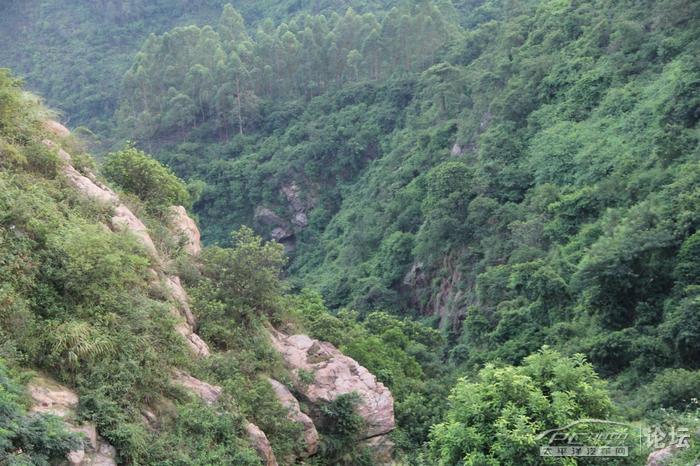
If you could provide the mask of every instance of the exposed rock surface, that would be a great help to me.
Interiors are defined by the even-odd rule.
[[[451,151],[451,155],[456,156],[458,156],[462,154],[463,152],[462,146],[457,143],[455,143],[452,148]]]
[[[44,377],[36,377],[27,387],[29,394],[33,401],[31,412],[45,413],[52,414],[62,418],[72,415],[78,403],[79,399],[77,394],[68,388]]]
[[[150,236],[146,227],[137,216],[133,214],[129,208],[122,204],[115,207],[114,214],[111,219],[111,225],[115,231],[128,231],[135,235],[139,241],[147,250],[152,256],[157,257],[157,250]]]
[[[190,309],[186,292],[182,286],[178,276],[166,276],[164,282],[170,294],[171,298],[178,307],[180,313],[186,320],[189,325],[194,328],[196,325],[196,320]]]
[[[57,151],[59,157],[65,164],[63,171],[67,180],[75,189],[86,197],[100,203],[107,205],[114,205],[119,202],[117,195],[109,188],[82,174],[71,165],[72,159],[70,155],[51,140],[45,139],[42,143],[51,149]]]
[[[271,236],[275,241],[281,241],[293,237],[295,233],[289,223],[269,208],[260,206],[255,209],[255,221],[262,225],[272,227]]]
[[[89,423],[79,425],[74,421],[76,408],[79,400],[78,395],[67,387],[45,377],[36,377],[27,387],[29,394],[33,401],[31,412],[52,414],[61,418],[66,424],[69,429],[75,432],[84,434],[85,443],[82,449],[69,452],[67,456],[68,463],[73,466],[116,466],[116,449],[98,435],[95,424]]]
[[[303,212],[300,212],[295,214],[292,220],[292,224],[300,228],[304,228],[309,225],[308,224],[308,219],[307,215]]]
[[[290,391],[281,383],[273,379],[268,379],[280,403],[289,410],[289,419],[300,424],[304,428],[305,452],[304,457],[312,456],[318,451],[319,435],[315,426],[310,417],[301,411],[299,403]]]
[[[388,433],[395,428],[395,422],[393,408],[393,398],[389,390],[368,371],[354,360],[346,356],[329,343],[315,340],[305,335],[295,335],[289,336],[273,330],[271,334],[272,343],[282,355],[286,363],[296,375],[302,370],[312,373],[314,377],[313,381],[307,384],[297,383],[296,389],[312,404],[320,404],[332,401],[340,395],[354,392],[359,395],[360,401],[357,407],[357,413],[365,420],[367,428],[364,438],[373,437]]]
[[[245,427],[247,434],[252,445],[262,459],[265,466],[277,466],[278,464],[268,439],[263,431],[255,424],[248,422]]]
[[[373,437],[367,439],[362,442],[362,446],[368,448],[371,452],[376,464],[388,465],[393,463],[393,459],[392,457],[395,445],[388,435],[381,435]]]
[[[195,333],[187,323],[183,322],[175,326],[175,329],[180,335],[184,337],[187,344],[194,354],[201,357],[208,357],[210,354],[210,350],[208,346],[199,335]]]
[[[67,163],[71,163],[71,156],[56,143],[49,139],[45,139],[41,142],[50,149],[56,150],[59,157],[63,162]]]
[[[171,216],[171,227],[176,236],[181,237],[184,241],[184,248],[185,252],[191,255],[196,256],[200,254],[202,248],[201,243],[201,237],[199,229],[193,219],[189,217],[184,207],[182,206],[173,206],[170,208]]]
[[[264,225],[273,226],[278,226],[286,224],[285,220],[280,217],[280,216],[270,209],[266,207],[258,206],[255,211],[254,217],[256,221]]]
[[[223,390],[218,386],[209,384],[181,371],[175,370],[173,381],[198,396],[204,401],[209,404],[214,404],[219,398]],[[245,429],[251,444],[263,461],[266,466],[277,466],[277,462],[268,439],[264,432],[256,425],[246,421]]]
[[[288,202],[291,208],[295,212],[304,212],[308,206],[303,202],[301,194],[301,188],[294,182],[281,186],[280,190],[284,195]]]
[[[65,163],[64,174],[71,185],[86,197],[114,209],[110,227],[112,231],[127,231],[134,235],[140,243],[154,259],[159,260],[159,254],[146,226],[127,206],[121,203],[117,194],[108,187],[101,184],[94,175],[85,176],[79,172],[71,165],[72,161],[71,156],[52,141],[47,139],[43,141],[46,146],[57,151],[59,156]],[[164,282],[171,300],[176,306],[173,313],[184,318],[185,322],[176,326],[175,330],[184,337],[186,342],[195,355],[205,357],[211,354],[207,345],[195,332],[196,321],[189,307],[187,295],[177,276],[165,276]],[[183,206],[173,206],[171,210],[173,214],[172,228],[185,237],[185,247],[187,252],[191,254],[198,254],[201,250],[200,233],[195,223],[187,214]],[[51,127],[56,128],[56,122],[46,122],[47,128]],[[154,269],[153,273],[157,278],[158,274]]]
[[[314,200],[305,199],[302,194],[302,190],[294,181],[280,186],[280,193],[286,198],[289,214],[282,217],[271,209],[264,206],[258,206],[255,211],[254,217],[255,221],[261,225],[271,227],[270,235],[273,240],[283,243],[288,250],[294,249],[294,237],[300,230],[308,226],[309,222],[307,212],[315,204]]]
[[[65,126],[58,122],[54,120],[48,120],[44,122],[44,128],[51,133],[56,136],[62,138],[70,136],[70,132]]]
[[[110,466],[115,465],[116,451],[112,446],[108,444],[103,442],[101,443],[92,456],[89,463],[85,464],[85,466]]]
[[[292,225],[297,229],[302,229],[308,226],[308,218],[307,213],[309,209],[313,207],[313,200],[304,199],[301,188],[294,182],[292,182],[281,186],[280,191],[285,197],[288,203],[289,209],[292,215],[291,220]]]
[[[647,458],[646,466],[662,466],[667,464],[678,450],[678,447],[675,446],[671,446],[651,452]]]
[[[203,341],[200,336],[195,333],[196,324],[196,320],[189,306],[187,293],[182,286],[178,276],[165,276],[163,280],[164,285],[174,306],[172,309],[172,314],[184,320],[174,327],[178,333],[184,337],[187,344],[195,355],[202,357],[208,357],[210,354],[210,350],[206,342]]]
[[[213,404],[218,400],[221,395],[222,391],[221,387],[209,384],[179,370],[175,370],[173,380],[175,383],[179,385],[200,397],[204,401],[209,404]]]
[[[102,204],[111,205],[117,203],[118,199],[115,193],[106,187],[99,185],[94,181],[78,172],[75,168],[70,165],[67,165],[64,171],[66,178],[73,187],[88,198],[93,200]]]

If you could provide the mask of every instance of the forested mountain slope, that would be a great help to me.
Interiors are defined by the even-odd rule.
[[[138,215],[161,260],[133,251],[133,237],[107,235],[97,224],[115,214],[78,201],[62,187],[58,154],[42,148],[44,111],[22,96],[15,82],[4,76],[7,95],[2,147],[7,212],[15,212],[0,224],[12,242],[4,273],[11,319],[19,314],[29,330],[14,334],[0,354],[11,368],[6,397],[15,405],[22,366],[45,370],[80,393],[79,418],[94,423],[127,465],[209,460],[201,445],[211,442],[219,447],[212,462],[259,460],[245,434],[247,419],[265,431],[279,463],[366,464],[394,459],[401,464],[567,464],[565,459],[541,459],[537,434],[586,417],[622,421],[633,429],[653,425],[697,427],[697,395],[700,391],[700,56],[700,8],[693,0],[625,1],[527,0],[247,4],[208,3],[195,10],[183,2],[161,0],[122,8],[81,9],[90,27],[125,24],[129,44],[112,56],[114,40],[104,44],[105,58],[94,73],[124,73],[123,80],[88,96],[50,91],[56,102],[73,102],[79,119],[111,139],[134,141],[106,158],[99,172],[119,189],[118,200]],[[396,429],[384,414],[371,413],[351,395],[322,400],[328,357],[356,376],[359,370],[331,347],[312,338],[328,341],[376,376],[378,384],[391,391]],[[224,394],[226,416],[214,440],[200,430],[211,408],[172,391],[169,368],[179,368]],[[174,297],[148,286],[149,263],[160,279],[180,277],[197,322],[175,333],[157,309]],[[201,224],[205,250],[194,259],[166,233],[172,204],[190,204]],[[7,48],[43,82],[73,82],[41,71],[33,55]],[[128,349],[124,361],[110,350],[108,334],[117,320]],[[693,434],[690,448],[674,452],[673,465],[697,463],[700,440]],[[141,417],[141,407],[157,408],[166,421],[156,436]],[[629,455],[606,464],[638,464],[654,446],[636,444]],[[267,378],[284,381],[301,405],[288,404]],[[307,421],[287,416],[299,412],[311,419],[321,440],[313,455]],[[92,252],[109,258],[98,272],[79,258]],[[32,257],[39,270],[17,275],[19,257]],[[41,33],[19,46],[35,52],[49,35]],[[387,407],[384,389],[374,387],[364,393]],[[81,173],[95,172],[89,159],[73,155]],[[75,286],[72,271],[88,274],[86,290]],[[59,211],[45,223],[24,212]],[[148,151],[188,183],[183,183],[140,150]],[[133,357],[140,361],[138,378],[128,377]],[[59,447],[40,454],[55,455],[72,440],[62,437]],[[137,301],[127,317],[118,303]],[[80,218],[87,228],[77,228],[63,217]],[[55,11],[59,19],[71,9],[54,3]],[[26,417],[19,407],[13,414],[20,426]],[[82,105],[94,94],[101,104]],[[191,409],[196,422],[184,426]]]
[[[431,320],[448,334],[449,361],[465,370],[494,360],[517,364],[546,343],[569,354],[580,351],[616,385],[634,415],[671,403],[662,396],[645,401],[634,390],[655,380],[661,385],[698,368],[695,253],[697,214],[700,100],[699,11],[693,1],[671,0],[662,2],[485,1],[462,16],[446,4],[419,3],[375,15],[300,16],[273,29],[245,28],[230,8],[212,28],[176,30],[147,42],[125,78],[125,96],[119,112],[120,126],[179,173],[204,189],[194,207],[204,222],[207,241],[225,241],[226,227],[247,223],[287,246],[294,283],[319,289],[330,308],[352,308],[363,314],[379,309]],[[218,53],[219,61],[203,62],[196,50],[204,44]],[[165,62],[181,71],[161,82]],[[171,109],[187,120],[168,120]],[[194,73],[207,79],[187,80]]]
[[[448,6],[425,3],[394,9],[385,15],[302,16],[273,30],[247,31],[234,9],[227,10],[216,28],[180,29],[147,41],[127,77],[120,115],[121,126],[183,175],[207,183],[195,207],[206,225],[205,237],[219,241],[229,225],[251,224],[294,249],[290,271],[301,284],[317,286],[333,309],[348,306],[363,312],[380,309],[417,316],[435,316],[450,333],[453,361],[470,365],[496,359],[517,362],[546,343],[583,351],[609,376],[630,370],[636,384],[668,366],[695,367],[696,353],[688,307],[694,298],[692,284],[679,271],[690,258],[698,219],[692,201],[697,185],[700,62],[695,52],[699,44],[698,11],[690,1],[660,2],[522,2],[517,5],[485,2],[460,26]],[[203,59],[198,47],[215,51]],[[409,19],[415,27],[401,28]]]
[[[112,189],[96,172],[91,158],[82,151],[80,143],[3,69],[0,73],[0,385],[0,463],[14,465],[71,465],[160,464],[293,464],[301,460],[316,464],[375,464],[390,462],[394,444],[387,435],[396,428],[393,393],[365,368],[330,344],[297,332],[313,322],[297,309],[313,304],[316,297],[289,296],[279,276],[284,260],[280,244],[262,242],[249,228],[237,231],[232,248],[201,247],[197,226],[181,205],[189,202],[184,184],[160,164],[132,147],[108,156],[102,171],[118,189]],[[408,362],[420,373],[422,365],[402,348],[380,340],[381,328],[371,330],[350,320],[345,329],[359,341],[375,337],[378,354],[391,352],[394,360]],[[327,317],[326,325],[340,325],[320,306],[316,318]],[[387,315],[376,315],[392,328],[404,323]],[[392,362],[382,357],[366,361],[375,366]],[[425,341],[440,336],[425,328]]]
[[[4,0],[0,5],[0,65],[14,69],[17,74],[25,78],[30,89],[41,94],[52,107],[62,110],[70,122],[71,127],[86,126],[104,140],[112,131],[110,120],[117,107],[122,76],[128,68],[133,57],[147,36],[152,33],[162,33],[177,25],[209,24],[217,20],[223,7],[229,0],[205,0],[194,3],[187,0],[60,0]],[[233,2],[249,23],[258,22],[267,18],[276,21],[302,11],[323,12],[344,11],[349,5],[361,11],[384,6],[382,1],[359,1],[351,2],[335,0],[281,1],[262,0]]]

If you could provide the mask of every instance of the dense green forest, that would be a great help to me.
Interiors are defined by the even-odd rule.
[[[0,52],[0,63],[10,65],[83,131],[84,142],[108,153],[95,169],[122,191],[158,232],[168,205],[182,204],[196,212],[206,247],[197,264],[176,252],[173,258],[200,319],[199,334],[220,353],[203,367],[193,364],[162,335],[148,296],[132,312],[149,313],[150,328],[124,327],[124,340],[134,345],[126,360],[143,353],[140,331],[166,361],[139,369],[152,372],[147,386],[119,387],[134,397],[120,404],[121,394],[92,391],[114,382],[104,372],[117,356],[99,348],[95,367],[55,369],[61,353],[46,357],[41,332],[18,333],[1,353],[12,375],[7,397],[14,404],[22,366],[44,370],[98,398],[85,412],[117,448],[124,464],[171,464],[168,450],[197,425],[182,426],[177,415],[147,454],[141,445],[149,434],[132,416],[151,391],[168,394],[157,365],[184,365],[203,378],[223,385],[231,396],[230,423],[239,430],[217,439],[194,437],[183,447],[181,465],[205,460],[200,446],[211,441],[221,447],[211,465],[253,458],[240,433],[241,419],[251,419],[267,433],[280,463],[299,448],[296,426],[275,420],[280,413],[263,378],[289,378],[259,336],[267,324],[287,326],[329,342],[370,370],[393,394],[397,428],[392,434],[398,464],[432,465],[601,464],[591,460],[542,459],[536,434],[584,418],[610,419],[634,426],[681,425],[692,432],[691,447],[675,454],[672,465],[700,462],[697,416],[700,387],[700,129],[700,8],[694,0],[628,1],[527,0],[302,2],[187,2],[160,0],[152,2],[9,2],[0,21],[0,36],[21,38]],[[26,213],[30,252],[39,250],[49,269],[15,286],[13,261],[0,262],[27,315],[90,332],[98,342],[113,322],[103,318],[86,329],[73,321],[69,308],[83,309],[107,288],[98,315],[108,315],[145,269],[126,244],[90,240],[96,229],[55,232],[61,222],[33,224]],[[6,101],[0,100],[1,155],[21,161],[8,164],[6,209],[22,200],[21,212],[43,205],[12,183],[54,177],[35,161],[37,135],[24,124],[8,124],[23,105],[17,82],[6,76]],[[372,464],[371,455],[355,446],[361,422],[353,416],[352,401],[341,398],[325,412],[324,449],[307,464]],[[51,292],[85,244],[117,251],[107,278],[89,275],[95,289]],[[641,464],[651,448],[647,446],[604,464]],[[69,203],[52,188],[38,187],[42,202]],[[0,436],[0,450],[19,446],[18,435]],[[24,423],[22,407],[11,411],[15,426]],[[204,408],[178,404],[205,419]],[[83,206],[77,216],[98,215]],[[80,34],[67,35],[69,20]],[[46,111],[31,102],[35,115]],[[55,455],[50,448],[35,455]]]
[[[201,0],[195,3],[185,0],[82,0],[67,2],[55,0],[5,0],[0,6],[0,64],[10,66],[25,78],[32,90],[41,94],[53,108],[60,109],[74,127],[84,125],[104,139],[108,137],[112,129],[110,119],[118,105],[122,76],[128,69],[135,54],[150,33],[162,33],[177,25],[206,24],[217,21],[226,0]],[[345,9],[349,4],[335,0],[290,0],[280,1],[238,1],[235,6],[249,22],[258,22],[268,18],[278,20],[301,11],[325,12]],[[360,11],[383,7],[391,2],[369,1],[356,1],[351,5]]]

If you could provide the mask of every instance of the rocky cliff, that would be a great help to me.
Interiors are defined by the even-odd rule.
[[[116,466],[116,450],[97,433],[97,429],[94,423],[87,422],[81,423],[76,420],[76,410],[79,400],[78,395],[72,390],[44,376],[38,376],[28,384],[28,391],[33,404],[31,411],[37,413],[51,414],[60,418],[64,421],[70,430],[83,435],[84,439],[83,447],[70,452],[67,459],[70,466]]]
[[[280,354],[292,376],[293,382],[290,388],[270,377],[269,382],[279,402],[288,412],[288,419],[299,425],[303,435],[304,446],[299,458],[309,457],[316,454],[322,441],[316,426],[318,408],[343,394],[355,393],[360,397],[357,412],[365,420],[366,430],[362,435],[366,445],[377,450],[377,462],[388,462],[391,456],[391,443],[386,435],[394,429],[393,398],[388,389],[363,367],[328,343],[312,339],[305,335],[285,335],[271,328],[270,339],[273,346]],[[160,252],[146,225],[110,187],[100,182],[97,176],[89,170],[80,171],[74,167],[72,156],[61,147],[61,140],[70,136],[69,131],[58,122],[50,121],[44,126],[54,137],[43,141],[44,145],[57,153],[62,163],[61,172],[68,184],[85,198],[91,200],[110,213],[104,228],[117,234],[132,234],[151,261],[150,275],[151,287],[163,297],[176,321],[173,331],[181,336],[191,352],[193,360],[210,357],[213,353],[209,346],[197,333],[197,319],[190,306],[190,299],[178,276],[171,272],[166,255]],[[114,464],[118,456],[113,447],[100,437],[95,425],[90,423],[81,424],[75,420],[75,409],[79,402],[79,394],[47,377],[39,377],[29,385],[29,392],[34,402],[34,410],[54,414],[62,418],[73,430],[83,432],[86,437],[85,448],[69,453],[69,463],[78,466]],[[169,210],[169,231],[186,253],[196,259],[202,250],[198,228],[182,206],[172,206]],[[224,388],[196,378],[182,368],[172,367],[172,383],[192,393],[210,405],[217,405]],[[278,461],[264,432],[252,422],[245,422],[245,431],[252,446],[266,465],[276,465]],[[151,427],[158,428],[158,415],[144,406],[144,418]],[[300,383],[300,370],[314,375],[312,383]],[[293,205],[298,199],[297,192],[291,188],[285,194]],[[298,458],[283,458],[279,462],[294,463]],[[297,205],[295,211],[303,213],[303,206]],[[307,413],[301,406],[309,406]],[[293,392],[302,398],[297,399]]]

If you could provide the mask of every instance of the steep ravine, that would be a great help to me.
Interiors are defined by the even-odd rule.
[[[377,464],[390,463],[393,445],[387,436],[395,427],[392,394],[372,373],[328,343],[316,340],[304,335],[286,335],[270,326],[269,335],[272,346],[277,349],[292,375],[293,387],[288,387],[274,379],[268,378],[273,390],[280,403],[287,409],[289,419],[301,425],[305,446],[299,458],[284,458],[279,461],[288,465],[301,458],[313,456],[319,450],[320,436],[317,428],[322,404],[331,402],[343,394],[356,393],[359,399],[356,409],[366,425],[362,443],[373,451]],[[112,215],[105,228],[115,233],[128,232],[136,238],[151,257],[153,266],[150,270],[152,287],[160,290],[177,322],[173,330],[180,334],[191,351],[192,360],[210,357],[213,349],[197,334],[197,318],[190,308],[188,295],[178,276],[170,272],[165,255],[159,251],[146,226],[120,198],[116,192],[99,181],[94,174],[86,170],[81,173],[74,167],[71,155],[62,148],[61,140],[70,136],[69,131],[58,122],[48,121],[45,128],[55,136],[42,142],[57,152],[63,164],[62,172],[69,184],[86,198],[111,209]],[[85,448],[71,452],[68,456],[69,464],[76,466],[101,465],[116,465],[118,455],[115,449],[100,436],[95,424],[75,421],[80,394],[42,374],[28,384],[28,391],[33,401],[32,411],[55,414],[63,419],[72,430],[85,433]],[[199,229],[182,206],[171,206],[169,231],[182,245],[186,253],[196,258],[202,250]],[[172,382],[186,389],[211,405],[215,405],[223,392],[222,387],[197,379],[181,368],[172,367]],[[251,444],[266,465],[277,465],[278,461],[264,432],[252,422],[246,422],[245,429]],[[142,410],[143,421],[153,429],[158,429],[158,416],[145,405]],[[308,414],[302,411],[300,401],[309,408]],[[298,401],[293,392],[302,396]]]

